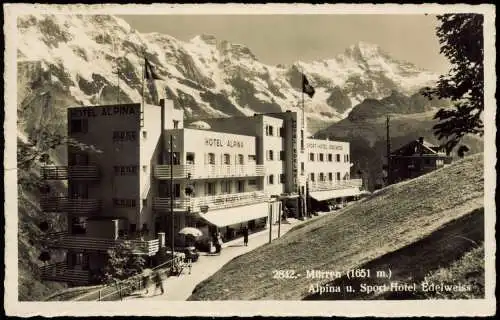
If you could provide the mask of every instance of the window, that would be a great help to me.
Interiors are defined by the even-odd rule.
[[[143,165],[142,168],[143,166],[143,172],[147,172],[147,165]]]
[[[304,175],[305,168],[304,167],[304,162],[301,162],[301,175]]]
[[[211,182],[207,182],[206,184],[205,182],[205,194],[208,195],[215,195],[216,193],[215,183]]]
[[[145,130],[143,130],[142,133],[143,138],[146,139],[147,137],[147,131]]]
[[[270,125],[266,125],[265,130],[266,128],[266,136],[273,136],[273,127]]]
[[[208,153],[208,164],[214,165],[215,163],[215,154],[213,153]]]
[[[195,164],[195,154],[192,152],[187,152],[186,155],[186,164]]]
[[[315,178],[314,173],[310,173],[310,179],[313,183],[315,180]]]
[[[248,161],[251,162],[255,162],[256,160],[256,156],[254,155],[248,155]]]
[[[88,184],[82,183],[77,183],[73,181],[69,186],[69,194],[71,198],[76,199],[84,199],[88,198],[88,191],[89,189]]]
[[[280,161],[284,161],[285,159],[285,151],[280,151],[279,159]]]
[[[334,161],[333,160],[332,154],[328,154],[328,161],[330,162]]]
[[[340,154],[336,154],[336,162],[340,162]]]
[[[89,155],[86,153],[79,152],[75,153],[71,152],[73,153],[70,153],[68,161],[70,166],[77,165],[88,165],[89,163]]]
[[[72,119],[70,123],[70,133],[87,133],[88,131],[88,119]]]
[[[273,155],[273,151],[272,150],[268,150],[267,160],[272,161],[274,157]]]
[[[221,190],[223,194],[226,194],[231,193],[231,181],[221,181]]]
[[[179,121],[177,120],[173,120],[173,125],[174,129],[178,129],[179,123]]]
[[[131,165],[127,166],[113,166],[115,176],[130,176],[137,175],[138,170],[138,166],[136,165]]]
[[[346,154],[346,162],[349,162],[349,154]]]
[[[347,171],[344,176],[344,180],[349,180],[349,174]]]
[[[274,174],[273,176],[272,174],[268,176],[268,184],[274,184]]]
[[[320,173],[319,176],[319,181],[325,181],[324,177],[324,173]]]
[[[310,153],[309,155],[309,159],[310,161],[314,161],[314,153]]]
[[[280,127],[279,130],[279,135],[280,137],[284,137],[285,134],[284,133],[285,129],[284,131],[284,127]]]
[[[142,205],[143,207],[147,207],[147,199],[142,199]]]
[[[319,155],[319,161],[323,162],[324,160],[324,155],[325,154],[321,153]]]
[[[241,192],[239,193],[244,192],[245,192],[245,182],[244,180],[240,180],[237,182],[238,192]]]
[[[341,180],[340,172],[337,172],[336,175],[336,180],[339,181]]]
[[[230,163],[230,155],[228,154],[224,154],[223,157],[224,163],[225,165],[229,165]]]
[[[244,163],[244,155],[240,154],[239,153],[237,157],[238,161],[238,164],[243,165]]]
[[[305,131],[301,130],[301,150],[304,150],[304,132]]]
[[[330,172],[328,174],[328,180],[331,181],[333,180],[333,174],[334,173]]]
[[[279,183],[283,184],[284,182],[285,184],[285,174],[280,174],[279,181]]]
[[[248,180],[248,185],[252,186],[257,185],[257,181],[254,179],[250,179],[252,180]]]
[[[172,153],[168,152],[166,154],[167,157],[166,162],[169,166],[171,163],[171,155],[172,155],[173,161],[173,165],[180,165],[180,153],[178,152],[174,152],[171,154]]]
[[[136,207],[136,201],[137,200],[133,199],[114,198],[113,199],[113,206],[117,208],[132,208]]]

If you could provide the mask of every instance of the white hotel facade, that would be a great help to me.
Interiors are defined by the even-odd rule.
[[[67,231],[52,236],[50,248],[65,250],[67,260],[42,267],[42,278],[85,285],[104,264],[107,250],[122,241],[130,241],[135,253],[153,258],[161,247],[168,246],[171,240],[171,205],[174,212],[174,234],[176,246],[182,246],[185,239],[176,233],[184,226],[198,227],[207,239],[218,230],[226,240],[236,236],[244,225],[255,231],[279,220],[285,205],[296,209],[289,211],[299,218],[308,215],[306,193],[313,201],[337,200],[360,195],[361,180],[350,178],[349,143],[305,138],[301,112],[270,113],[244,117],[206,119],[201,123],[185,124],[183,111],[175,108],[171,100],[162,100],[160,106],[135,104],[107,106],[78,107],[68,108],[68,135],[83,144],[94,146],[100,152],[91,152],[68,148],[68,166],[51,166],[42,168],[42,176],[47,180],[68,180],[68,194],[45,194],[41,201],[43,211],[67,213]],[[193,191],[190,195],[187,188]]]

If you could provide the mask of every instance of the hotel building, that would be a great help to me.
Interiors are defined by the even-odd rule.
[[[170,245],[173,238],[177,249],[185,245],[185,239],[177,231],[187,226],[199,228],[203,233],[201,240],[209,240],[214,232],[220,232],[226,241],[236,237],[244,225],[255,231],[278,221],[285,205],[296,209],[291,211],[298,219],[308,215],[306,195],[315,201],[322,201],[356,196],[360,194],[361,180],[349,180],[350,163],[348,143],[304,138],[303,115],[299,112],[272,113],[241,117],[207,119],[185,124],[183,110],[175,108],[171,100],[161,99],[160,106],[152,105],[130,104],[68,108],[68,136],[87,146],[92,146],[93,150],[68,147],[68,165],[42,167],[42,176],[47,180],[67,180],[68,194],[45,194],[40,203],[44,211],[68,214],[67,231],[49,235],[49,247],[66,251],[66,261],[44,266],[41,273],[43,279],[69,282],[75,284],[86,284],[105,264],[107,250],[124,241],[130,243],[135,254],[153,258],[159,250]],[[173,208],[173,229],[171,208]]]

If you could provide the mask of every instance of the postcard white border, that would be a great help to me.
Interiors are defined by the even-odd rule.
[[[267,315],[294,316],[384,316],[388,317],[405,316],[478,316],[493,315],[496,309],[495,286],[495,256],[496,244],[494,230],[496,219],[496,208],[494,200],[496,177],[495,115],[496,111],[495,90],[496,86],[495,61],[495,7],[491,5],[439,5],[435,4],[411,5],[386,4],[382,5],[366,4],[315,5],[307,4],[278,4],[256,5],[231,4],[178,5],[164,4],[142,5],[58,5],[4,4],[5,65],[5,121],[4,126],[5,148],[4,158],[5,208],[5,255],[6,267],[4,307],[8,315],[21,316],[97,316],[120,315],[207,316],[244,316]],[[450,12],[462,13],[471,12],[484,14],[485,100],[484,118],[485,122],[484,174],[485,188],[485,260],[486,298],[479,300],[458,300],[450,301],[436,300],[414,301],[226,301],[204,302],[135,301],[119,302],[19,302],[17,284],[17,228],[18,220],[17,216],[16,125],[17,114],[16,109],[17,76],[16,59],[16,15],[54,12],[65,14],[210,14],[414,14],[436,14]]]

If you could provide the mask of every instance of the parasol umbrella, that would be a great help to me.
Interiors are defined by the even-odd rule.
[[[196,238],[201,236],[203,235],[202,231],[196,228],[190,227],[185,227],[179,231],[179,234],[188,235],[192,236]]]

